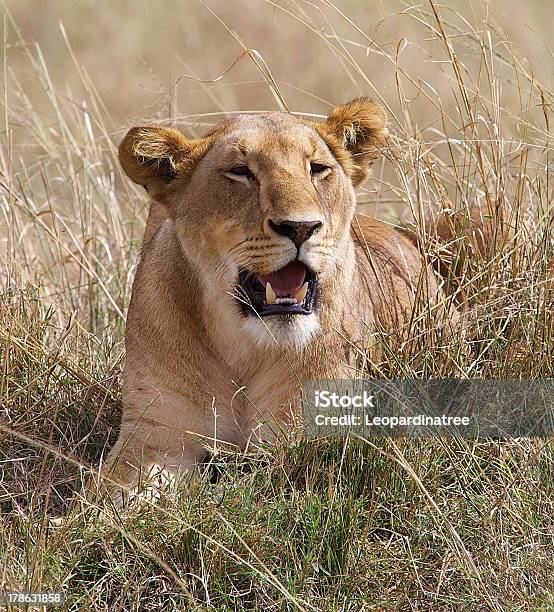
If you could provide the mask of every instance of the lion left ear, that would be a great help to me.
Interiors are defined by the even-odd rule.
[[[148,125],[131,128],[119,146],[119,159],[124,170],[131,180],[145,187],[151,197],[166,205],[167,195],[175,178],[190,169],[205,150],[205,139],[192,140],[187,138],[179,131],[164,127]]]
[[[358,98],[346,104],[334,108],[324,124],[317,124],[322,137],[326,135],[331,137],[328,143],[350,177],[354,186],[359,185],[367,176],[368,168],[374,160],[380,157],[388,135],[386,113],[378,104],[368,98]],[[351,156],[345,156],[343,152],[348,152]],[[337,145],[343,151],[336,150]]]

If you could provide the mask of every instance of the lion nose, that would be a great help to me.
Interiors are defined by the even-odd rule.
[[[314,234],[322,225],[322,221],[296,221],[286,220],[279,223],[275,223],[270,220],[269,223],[269,227],[274,231],[280,235],[290,238],[297,248],[298,248]]]

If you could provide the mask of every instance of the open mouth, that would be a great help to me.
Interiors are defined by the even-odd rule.
[[[252,314],[253,310],[258,316],[309,314],[314,310],[316,299],[317,285],[316,275],[301,262],[296,260],[278,270],[267,275],[259,275],[243,269],[239,270],[239,285],[242,290],[240,302],[244,312]]]

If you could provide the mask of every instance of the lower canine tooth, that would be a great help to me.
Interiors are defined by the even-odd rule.
[[[299,290],[296,295],[296,300],[299,302],[303,302],[307,294],[308,288],[308,282],[305,282]]]
[[[276,303],[276,299],[277,299],[276,295],[272,288],[270,283],[268,281],[266,284],[266,303],[272,305]]]

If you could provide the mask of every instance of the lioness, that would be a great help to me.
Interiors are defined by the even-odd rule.
[[[375,102],[362,98],[336,108],[321,124],[281,112],[245,115],[223,122],[202,138],[190,140],[175,130],[151,125],[130,129],[119,149],[121,164],[130,179],[146,188],[152,201],[143,250],[133,287],[126,332],[126,361],[123,378],[123,416],[120,435],[105,464],[115,480],[133,486],[141,473],[157,470],[174,475],[193,469],[216,440],[243,448],[252,440],[265,439],[293,418],[298,408],[302,380],[351,376],[357,347],[366,347],[376,328],[393,332],[409,321],[416,293],[424,290],[431,301],[440,293],[438,282],[409,236],[373,219],[355,214],[355,188],[365,179],[370,163],[380,156],[387,139],[386,114]]]

